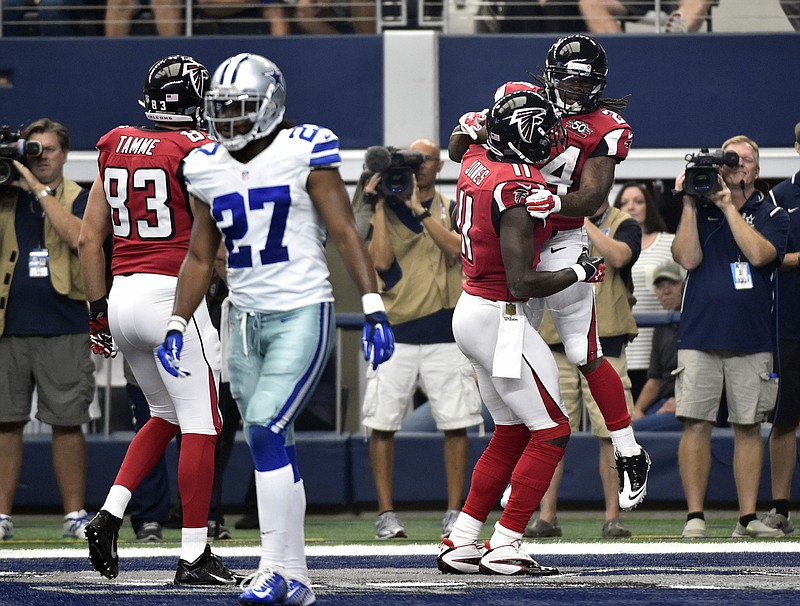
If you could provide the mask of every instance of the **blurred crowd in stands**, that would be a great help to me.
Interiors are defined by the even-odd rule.
[[[617,33],[648,30],[660,33],[678,33],[712,31],[713,10],[721,4],[732,5],[738,0],[686,0],[658,2],[643,0],[457,0],[450,2],[438,0],[192,0],[2,0],[2,35],[6,37],[33,36],[103,36],[154,35],[169,36],[202,35],[302,35],[373,34],[387,29],[406,28],[438,29],[446,33]],[[800,29],[800,0],[775,0],[774,13],[780,15],[777,3],[793,29]],[[751,23],[754,29],[772,29],[766,14],[764,27]]]

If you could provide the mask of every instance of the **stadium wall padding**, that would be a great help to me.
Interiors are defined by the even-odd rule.
[[[343,149],[361,149],[384,142],[384,78],[400,79],[410,100],[419,93],[423,81],[411,73],[383,73],[383,39],[378,35],[329,37],[301,36],[275,38],[237,37],[164,38],[160,37],[104,38],[0,38],[0,74],[10,77],[12,85],[0,88],[0,123],[17,127],[46,115],[63,122],[72,132],[74,150],[92,150],[99,136],[117,124],[144,122],[139,103],[145,71],[157,59],[172,53],[192,54],[212,69],[227,57],[240,52],[257,52],[274,60],[285,73],[288,88],[287,117],[330,127],[339,135]],[[795,99],[800,98],[800,81],[787,66],[788,58],[800,56],[800,35],[793,33],[749,34],[700,34],[674,36],[635,34],[599,37],[609,54],[610,71],[607,97],[631,95],[625,116],[635,130],[634,148],[715,147],[732,134],[747,133],[763,147],[791,147],[793,126],[800,118]],[[507,80],[526,79],[541,66],[554,37],[548,34],[526,35],[440,36],[438,48],[439,141],[445,144],[453,125],[465,110],[486,108],[497,85]]]
[[[297,432],[298,460],[305,484],[309,508],[366,509],[375,507],[376,501],[369,459],[369,445],[362,434],[337,435],[331,432]],[[398,507],[427,505],[446,508],[446,485],[443,467],[443,436],[435,432],[401,432],[396,435],[394,500]],[[601,507],[603,502],[602,488],[598,474],[598,440],[587,432],[571,435],[565,458],[565,473],[558,498],[562,506]],[[52,469],[50,435],[26,436],[22,471],[14,508],[60,509],[61,501]],[[676,459],[681,432],[639,432],[636,436],[652,457],[652,467],[648,488],[647,503],[681,507],[685,503]],[[87,436],[89,468],[86,507],[95,510],[101,506],[118,470],[132,436],[131,432],[116,432],[109,437],[93,434]],[[733,476],[733,430],[726,428],[714,428],[712,435],[712,466],[707,497],[708,505],[736,507],[736,491]],[[253,467],[246,443],[240,433],[226,470],[222,495],[223,505],[229,510],[242,507]],[[483,451],[491,435],[469,434],[470,470]],[[167,460],[173,497],[177,497],[177,449],[173,443],[168,447]],[[770,498],[769,452],[767,448],[760,486],[759,501],[766,504]],[[792,500],[800,499],[800,470],[796,470],[793,485]]]

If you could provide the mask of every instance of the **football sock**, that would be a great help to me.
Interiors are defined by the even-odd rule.
[[[513,470],[530,439],[530,430],[522,423],[512,425],[496,425],[494,433],[487,447],[474,467],[469,493],[462,511],[483,523],[497,503],[510,480]]]
[[[123,518],[127,506],[131,499],[132,495],[131,491],[121,485],[115,484],[111,488],[101,509],[108,511],[112,515],[118,518]]]
[[[290,509],[292,502],[291,495],[294,483],[293,472],[290,464],[280,468],[269,471],[255,471],[255,479],[261,542],[261,555],[259,568],[273,568],[281,574],[285,574],[285,564],[287,537],[287,528],[289,523]]]
[[[190,563],[194,562],[197,558],[203,554],[207,541],[207,527],[205,526],[202,528],[182,528],[181,541],[180,558]]]
[[[512,491],[499,521],[502,527],[521,536],[549,486],[557,465],[564,455],[566,449],[532,438],[516,465],[511,478]]]
[[[523,532],[516,532],[506,528],[498,521],[494,526],[495,529],[493,534],[489,541],[489,548],[494,549],[504,545],[508,545],[523,538]]]
[[[772,502],[773,507],[776,511],[776,513],[783,515],[788,518],[789,516],[789,499],[777,499]]]
[[[616,452],[625,457],[636,456],[641,453],[641,447],[636,441],[632,426],[630,425],[622,429],[611,431],[610,436],[612,443]]]
[[[202,528],[207,532],[208,515],[213,485],[215,458],[216,435],[208,435],[189,433],[182,434],[178,466],[178,487],[181,498],[183,518],[183,528],[188,529]]]
[[[291,494],[286,539],[285,564],[287,577],[301,582],[310,587],[305,550],[304,523],[306,508],[306,497],[303,480],[294,483],[291,490]]]
[[[163,454],[168,444],[179,433],[180,427],[157,417],[151,417],[145,424],[134,436],[129,446],[114,483],[125,487],[132,492],[138,487],[142,480],[151,470]]]
[[[474,518],[462,511],[459,514],[454,524],[451,532],[449,538],[456,546],[464,545],[478,540],[481,530],[483,526],[483,522]]]
[[[605,421],[606,426],[609,431],[618,430],[630,425],[631,422],[623,386],[619,375],[607,359],[603,358],[599,366],[588,374],[584,375],[590,390]]]

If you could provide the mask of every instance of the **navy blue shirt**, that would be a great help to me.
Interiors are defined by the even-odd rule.
[[[44,212],[39,202],[33,195],[21,191],[18,197],[15,222],[19,253],[10,287],[5,322],[4,336],[45,336],[88,333],[88,310],[85,302],[73,300],[56,292],[49,277],[30,278],[29,273],[29,257],[32,250],[45,248],[44,231]],[[83,190],[73,202],[72,213],[80,219],[84,215],[89,191]]]
[[[777,306],[779,322],[779,339],[800,340],[800,269],[783,272],[779,272],[777,278]],[[778,184],[769,192],[775,204],[787,210],[789,217],[789,231],[786,252],[800,252],[800,171],[792,177]]]
[[[773,276],[785,253],[789,221],[787,213],[757,191],[740,209],[741,216],[777,249],[777,259],[763,267],[754,267],[739,248],[722,211],[712,203],[697,204],[697,222],[703,259],[699,266],[688,274],[682,306],[679,339],[679,349],[722,350],[744,353],[772,352],[774,339],[773,304]],[[735,289],[731,263],[747,262],[752,279],[752,289]]]

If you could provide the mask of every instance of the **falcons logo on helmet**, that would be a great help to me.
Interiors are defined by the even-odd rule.
[[[202,95],[204,77],[207,72],[204,66],[198,63],[191,63],[187,62],[183,64],[183,71],[184,75],[188,75],[191,83],[195,91],[198,95]]]
[[[543,123],[547,111],[543,108],[521,108],[515,109],[509,120],[509,126],[517,125],[518,131],[522,139],[527,142],[532,141],[534,134]]]

